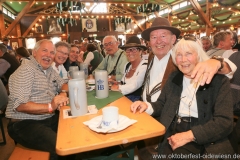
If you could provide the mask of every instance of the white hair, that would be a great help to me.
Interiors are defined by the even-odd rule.
[[[110,38],[117,42],[118,41],[116,37],[113,35],[107,35],[109,36],[105,36],[103,39],[103,43],[106,38]]]
[[[183,50],[187,50],[186,51],[190,48],[194,50],[195,50],[198,55],[198,62],[201,62],[209,59],[208,55],[206,53],[203,49],[201,41],[197,39],[196,41],[190,40],[185,40],[183,37],[181,40],[177,42],[173,48],[172,57],[173,63],[176,64],[176,54],[179,49]]]

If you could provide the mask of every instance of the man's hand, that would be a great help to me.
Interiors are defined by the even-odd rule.
[[[141,101],[138,101],[134,102],[131,106],[131,111],[134,113],[138,112],[137,111],[138,109],[140,114],[141,113],[145,111],[148,107],[146,103]]]
[[[205,83],[208,84],[210,83],[213,77],[218,71],[218,70],[221,66],[220,62],[217,60],[213,59],[209,59],[209,60],[202,62],[200,62],[197,64],[192,72],[191,77],[195,79],[194,80],[195,82],[199,82],[200,80],[200,84],[202,87]],[[199,78],[202,76],[202,79]]]
[[[190,130],[186,132],[177,133],[168,138],[169,144],[172,148],[174,151],[177,148],[182,146],[188,143],[193,141],[194,140],[194,136],[191,130]]]
[[[51,103],[53,110],[59,109],[59,107],[67,105],[69,102],[69,100],[66,96],[59,95],[55,96],[52,100]]]

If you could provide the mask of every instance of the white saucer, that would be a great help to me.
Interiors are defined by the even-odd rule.
[[[99,133],[112,133],[117,132],[123,130],[129,126],[137,122],[137,120],[130,119],[127,117],[123,115],[119,115],[119,125],[118,123],[117,129],[111,128],[112,127],[104,128],[104,127],[100,129],[98,128],[97,128],[101,122],[102,120],[102,115],[95,117],[88,121],[82,122],[86,125],[92,130]]]
[[[95,89],[95,86],[89,86],[85,89],[88,91],[91,91]]]

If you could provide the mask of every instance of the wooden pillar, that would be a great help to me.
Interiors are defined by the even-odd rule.
[[[109,24],[109,31],[112,31],[111,18],[109,16],[109,22],[108,20]]]
[[[21,36],[21,33],[20,24],[18,24],[16,25],[17,33],[17,37],[22,37]],[[18,38],[18,46],[21,47],[23,46],[22,39],[20,39]]]
[[[206,16],[210,22],[211,17],[210,16],[210,6],[211,4],[207,1],[209,0],[206,0]],[[212,27],[211,29],[208,25],[206,25],[205,32],[206,32],[206,36],[210,36],[211,31]]]
[[[70,43],[72,43],[70,41],[69,28],[67,23],[66,25],[66,30],[67,42]]]
[[[0,2],[0,39],[5,31],[5,27],[4,18],[2,7],[2,2]]]
[[[172,19],[172,15],[171,11],[168,15],[168,20],[170,24],[171,25],[172,25],[172,21],[171,23]]]

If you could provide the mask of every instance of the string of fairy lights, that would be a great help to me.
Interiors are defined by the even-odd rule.
[[[136,8],[137,6],[137,13],[140,13],[144,11],[147,13],[147,9],[150,7],[150,12],[155,7],[159,9],[159,15],[165,17],[167,17],[169,13],[173,13],[177,10],[188,5],[192,5],[187,1],[185,1],[180,3],[173,6],[165,5],[154,5],[156,4],[150,6],[151,5],[142,4],[142,5],[130,3],[105,3],[106,5],[106,10],[102,5],[99,10],[103,13],[107,13],[107,5],[109,6],[113,5],[118,6],[126,6],[130,8]],[[189,16],[187,17],[181,18],[177,15],[172,14],[172,19],[171,21],[173,25],[174,26],[182,30],[183,31],[187,31],[193,27],[192,29],[197,28],[204,28],[206,24],[201,24],[201,20],[200,22],[195,19],[199,19],[193,17],[198,17],[198,15],[192,11],[189,11]],[[123,16],[103,15],[95,13],[96,14],[91,16],[86,14],[86,9],[80,12],[80,15],[75,12],[65,14],[49,16],[48,15],[44,16],[41,17],[36,24],[41,23],[43,19],[47,18],[47,19],[52,17],[55,18],[67,18],[74,19],[78,20],[82,18],[110,18],[114,19],[119,18],[127,18],[131,19],[131,17],[129,16]],[[240,10],[239,12],[235,12],[229,13],[229,16],[224,19],[218,19],[217,16],[212,16],[210,20],[214,27],[220,24],[225,24],[230,23],[235,20],[240,14]],[[216,3],[212,3],[212,11],[214,15],[214,12],[218,13],[222,10],[227,10],[231,11],[233,7],[223,7],[219,5],[219,4],[215,2]],[[139,22],[137,22],[141,25],[147,21],[151,22],[151,18],[152,19],[156,17],[154,14],[149,13],[144,15],[147,17]],[[47,1],[45,2],[35,2],[35,5],[45,5],[50,4],[55,5],[58,3],[54,2]],[[233,30],[239,27],[237,25],[231,24],[229,28]],[[20,5],[23,5],[27,2],[14,2],[10,1],[10,4],[17,3]],[[93,2],[91,9],[89,6],[89,11],[93,8],[97,8],[97,4]],[[233,5],[240,8],[240,2]],[[137,28],[137,25],[135,23],[134,28]],[[87,7],[88,3],[84,3]],[[12,17],[14,16],[9,16]]]

